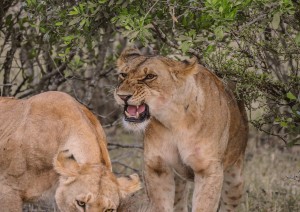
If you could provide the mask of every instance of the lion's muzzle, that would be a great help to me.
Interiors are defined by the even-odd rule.
[[[124,111],[125,121],[131,122],[140,123],[150,118],[149,108],[148,105],[143,103],[144,104],[138,105],[127,105],[127,103],[124,107]]]

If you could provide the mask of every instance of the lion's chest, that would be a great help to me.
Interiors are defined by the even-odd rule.
[[[180,176],[188,180],[193,180],[194,178],[194,173],[192,169],[184,162],[184,155],[182,155],[182,149],[189,148],[182,144],[188,143],[188,138],[183,135],[180,133],[176,134],[167,132],[169,133],[165,133],[165,136],[162,136],[164,134],[159,134],[163,137],[157,138],[156,142],[160,142],[160,144],[159,148],[155,148],[154,145],[150,147],[150,151],[157,151],[157,152],[164,161]]]

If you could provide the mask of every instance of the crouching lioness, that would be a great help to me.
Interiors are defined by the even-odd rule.
[[[144,130],[144,154],[146,190],[155,211],[164,212],[187,211],[186,201],[188,196],[188,191],[185,180],[194,180],[193,204],[192,208],[193,212],[215,212],[218,208],[222,211],[235,211],[242,196],[243,189],[242,170],[248,130],[246,114],[242,103],[238,102],[230,90],[223,84],[221,80],[208,70],[194,61],[188,62],[179,62],[160,56],[144,56],[136,49],[126,49],[118,60],[119,82],[115,92],[116,101],[124,107],[124,123],[126,128],[136,131]]]
[[[128,178],[116,178],[111,170],[111,164],[106,144],[105,134],[100,124],[93,114],[67,94],[56,92],[47,92],[30,98],[26,100],[19,100],[8,98],[0,98],[0,205],[1,211],[14,212],[22,212],[22,203],[27,201],[46,200],[54,196],[59,209],[63,212],[83,211],[88,212],[94,211],[109,212],[116,211],[121,199],[140,188],[140,183],[137,175],[132,175]]]

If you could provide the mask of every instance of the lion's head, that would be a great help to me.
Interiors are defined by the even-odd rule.
[[[185,97],[180,97],[181,89],[186,89],[185,85],[189,77],[198,72],[196,60],[193,60],[189,62],[181,62],[160,56],[144,56],[136,49],[126,49],[121,55],[118,60],[117,65],[119,77],[119,82],[114,94],[116,100],[118,104],[124,106],[124,123],[125,127],[131,130],[137,131],[145,129],[151,117],[162,117],[164,113],[168,110],[168,104],[172,101],[179,101]],[[177,111],[167,111],[173,113],[175,117]]]
[[[125,198],[128,195],[140,189],[140,183],[138,175],[133,174],[128,177],[116,178],[110,170],[105,166],[101,164],[79,164],[74,157],[69,151],[61,151],[54,160],[54,166],[56,171],[61,175],[58,187],[56,191],[55,198],[59,209],[63,212],[116,212],[121,200]]]

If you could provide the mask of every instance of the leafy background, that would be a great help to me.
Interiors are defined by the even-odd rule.
[[[249,144],[248,156],[254,154],[253,161],[264,151],[274,153],[276,157],[283,158],[281,169],[276,169],[278,174],[291,169],[283,164],[289,164],[293,171],[289,176],[298,176],[297,172],[300,168],[297,148],[300,141],[300,81],[299,77],[300,37],[300,2],[296,0],[167,0],[160,1],[126,0],[88,0],[84,1],[72,0],[46,0],[42,1],[32,0],[1,0],[0,5],[0,95],[24,98],[49,90],[59,90],[69,93],[95,113],[101,121],[109,137],[109,146],[116,172],[121,174],[141,170],[142,145],[140,137],[124,132],[120,125],[119,109],[114,102],[112,93],[116,82],[115,61],[126,46],[134,45],[146,54],[161,54],[180,60],[191,57],[196,57],[198,61],[221,77],[224,83],[230,80],[236,83],[235,95],[245,101],[254,135],[260,135],[249,141],[259,140],[256,145]],[[296,211],[285,207],[272,197],[267,204],[259,204],[259,208],[254,210],[250,205],[247,211]],[[295,191],[288,186],[282,186],[291,197],[299,196],[299,184]],[[268,197],[258,188],[254,193],[260,198]],[[265,164],[273,164],[275,159],[270,161],[262,156]],[[282,195],[281,199],[290,199],[289,195]],[[292,182],[300,182],[298,177]],[[291,204],[299,208],[299,203]],[[274,210],[264,209],[273,206]]]

